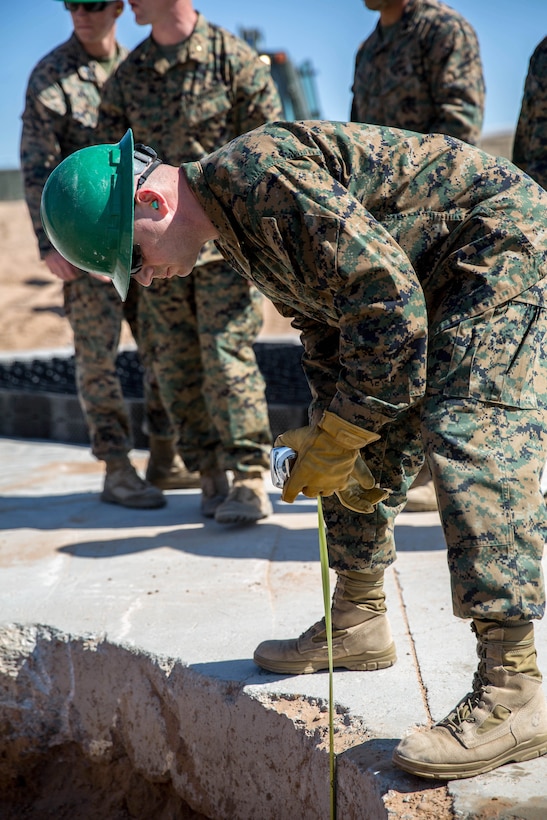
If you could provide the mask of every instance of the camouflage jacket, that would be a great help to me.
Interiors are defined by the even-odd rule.
[[[536,180],[542,187],[547,188],[547,36],[536,48],[530,60],[513,148],[513,162]]]
[[[40,218],[40,203],[43,186],[52,170],[71,153],[93,143],[102,88],[108,77],[102,65],[88,55],[74,33],[70,39],[53,50],[37,63],[30,76],[27,87],[20,149],[25,195],[42,258],[52,247],[43,229]],[[117,44],[117,52],[112,71],[125,57],[128,50]]]
[[[410,0],[400,21],[393,26],[383,27],[379,23],[369,38],[362,43],[356,56],[351,121],[392,126],[427,133],[444,133],[473,144],[480,138],[483,118],[485,89],[478,41],[473,28],[460,14],[437,0]]]
[[[202,160],[182,166],[191,187],[220,234],[217,245],[231,264],[283,310],[301,331],[305,350],[304,363],[315,401],[367,429],[376,429],[423,395],[426,383],[426,337],[515,297],[547,274],[547,233],[543,227],[547,193],[507,161],[495,158],[448,136],[420,134],[352,123],[270,123],[236,140]],[[321,397],[322,384],[335,385],[335,395]]]
[[[161,159],[173,165],[200,158],[239,135],[281,115],[281,103],[268,67],[247,44],[227,31],[209,22],[199,14],[192,35],[177,47],[166,52],[149,37],[134,50],[108,83],[102,100],[98,134],[101,142],[118,141],[130,126],[133,130],[135,141],[149,145],[157,151]],[[221,257],[212,245],[199,256],[201,264]]]

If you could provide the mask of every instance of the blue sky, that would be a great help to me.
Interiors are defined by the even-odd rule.
[[[314,64],[323,118],[344,120],[349,117],[354,59],[359,44],[375,26],[379,14],[367,10],[362,0],[209,0],[195,0],[195,7],[211,20],[237,33],[241,26],[258,28],[264,33],[263,46],[269,50],[285,50],[297,64],[309,59]],[[448,4],[460,12],[472,23],[479,37],[487,87],[484,134],[515,128],[524,81],[530,56],[537,43],[547,34],[547,0],[454,0]],[[0,131],[0,168],[17,168],[19,164],[20,119],[28,75],[37,60],[69,36],[71,30],[69,14],[59,0],[7,0],[2,13],[4,35],[0,57],[2,84],[0,111],[2,127]],[[131,10],[127,4],[118,24],[118,40],[132,48],[147,35],[149,28],[135,25]]]

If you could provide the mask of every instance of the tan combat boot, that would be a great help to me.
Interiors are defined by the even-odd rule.
[[[200,472],[190,472],[186,467],[181,457],[175,448],[173,439],[156,437],[151,435],[149,439],[149,445],[150,455],[146,471],[145,477],[148,482],[163,490],[200,488]]]
[[[474,678],[472,691],[464,697],[448,716],[427,731],[414,733],[400,742],[393,755],[393,762],[406,771],[422,777],[441,779],[452,779],[469,777],[487,772],[509,762],[520,762],[545,754],[547,750],[547,707],[542,687],[542,677],[537,667],[532,623],[514,627],[502,626],[492,621],[476,621],[472,624],[478,640],[477,651],[480,661]]]
[[[146,509],[165,507],[166,501],[161,491],[147,482],[140,478],[127,456],[106,460],[106,473],[104,487],[101,496],[102,501],[131,508]]]
[[[225,472],[220,470],[213,470],[201,473],[200,480],[202,493],[201,498],[201,510],[203,515],[208,518],[214,518],[217,510],[227,497],[230,489],[228,478]]]
[[[407,494],[407,501],[403,511],[408,512],[420,512],[435,511],[438,509],[438,505],[435,488],[429,468],[426,463],[424,464]]]
[[[375,574],[352,571],[339,571],[332,603],[333,655],[333,666],[362,671],[369,671],[390,667],[396,660],[396,653],[386,612],[383,584],[383,571]],[[324,618],[311,627],[297,639],[287,640],[274,640],[262,642],[255,651],[254,660],[259,666],[271,672],[297,674],[310,673],[328,668],[327,645],[325,623]]]
[[[234,481],[227,498],[216,510],[215,519],[218,523],[237,523],[241,524],[252,523],[267,517],[274,512],[264,486],[263,477],[261,472],[246,473],[234,472]]]

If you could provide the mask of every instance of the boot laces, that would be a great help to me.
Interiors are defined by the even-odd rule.
[[[324,616],[322,619],[311,626],[300,635],[299,640],[310,638],[314,642],[319,643],[327,640],[327,633],[325,619]],[[332,624],[332,637],[334,641],[337,638],[345,636],[347,633],[347,629],[338,629]]]
[[[325,619],[324,617],[320,620],[307,629],[300,635],[299,640],[304,639],[310,636],[317,641],[318,640],[326,640],[326,628]]]
[[[483,694],[491,692],[491,686],[486,676],[486,666],[485,662],[486,648],[481,641],[476,649],[480,659],[478,668],[474,675],[471,692],[467,693],[451,712],[442,720],[436,725],[445,726],[459,733],[463,732],[463,723],[468,722],[473,723],[476,719],[473,713],[475,708],[483,705]]]

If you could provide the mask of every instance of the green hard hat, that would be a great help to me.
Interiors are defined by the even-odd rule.
[[[134,201],[133,153],[134,149],[133,135],[130,128],[119,143],[91,146],[77,151],[65,158],[50,174],[43,189],[41,204],[41,219],[47,235],[55,249],[72,264],[88,272],[110,276],[122,300],[126,299],[130,281],[133,243]]]

